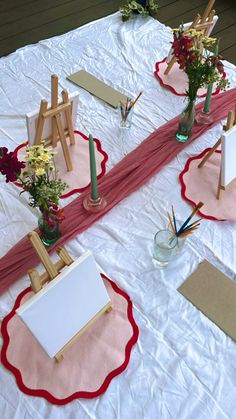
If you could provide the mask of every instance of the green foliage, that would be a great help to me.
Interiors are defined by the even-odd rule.
[[[119,10],[121,12],[123,21],[127,21],[128,20],[136,14],[140,14],[144,16],[147,16],[155,14],[157,12],[158,8],[157,0],[146,0],[146,2],[145,6],[143,6],[136,1],[134,0],[129,0],[126,4],[120,7]]]

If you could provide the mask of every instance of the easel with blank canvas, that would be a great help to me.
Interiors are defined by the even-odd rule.
[[[105,312],[109,312],[112,308],[110,299],[99,273],[91,253],[87,252],[75,261],[69,255],[64,248],[60,247],[56,250],[60,259],[55,263],[52,262],[37,233],[33,231],[27,234],[33,246],[46,270],[43,274],[39,275],[35,269],[30,270],[28,273],[30,277],[31,287],[36,294],[18,309],[17,313],[31,331],[50,357],[54,357],[57,362],[62,361],[64,351],[72,345],[79,336]],[[59,272],[64,268],[63,272]]]
[[[38,145],[43,141],[45,146],[52,145],[52,147],[56,147],[58,141],[60,141],[68,172],[72,170],[72,165],[69,150],[66,139],[68,135],[71,146],[75,144],[72,116],[72,103],[68,96],[68,92],[64,89],[62,92],[62,101],[58,103],[58,78],[54,73],[51,77],[51,107],[48,107],[48,103],[45,99],[41,100],[40,108],[37,117],[36,128],[32,145]],[[49,120],[50,124],[50,131],[46,138],[43,136],[46,120]],[[29,127],[29,120],[35,116],[35,113],[26,115],[27,127]]]
[[[183,25],[185,30],[191,29],[202,30],[204,34],[209,36],[214,27],[216,22],[218,18],[215,14],[215,10],[212,9],[215,2],[215,0],[209,0],[209,1],[202,15],[202,17],[199,13],[195,18],[192,23]],[[165,75],[169,75],[168,74],[172,68],[176,61],[176,57],[172,54],[172,47],[166,61],[167,62],[167,66],[164,72]]]
[[[236,153],[236,106],[235,104],[235,110],[228,113],[227,121],[226,126],[224,126],[225,133],[221,136],[215,144],[208,152],[201,161],[198,166],[198,168],[201,168],[220,145],[221,145],[221,161],[216,198],[219,199],[221,190],[225,190],[226,186],[232,181],[233,181],[236,176],[236,170],[234,177],[231,172],[228,176],[228,168],[230,171],[230,166],[228,149],[227,138],[229,133],[231,138],[233,133],[235,140],[235,146],[234,148]],[[230,152],[231,158],[235,156],[232,149]],[[235,163],[233,161],[233,167],[235,167]],[[231,130],[233,131],[231,134]]]

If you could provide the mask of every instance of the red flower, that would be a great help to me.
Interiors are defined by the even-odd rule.
[[[7,151],[9,150],[5,147],[0,147],[0,172],[4,175],[6,176],[6,182],[12,182],[16,181],[21,172],[21,169],[25,168],[25,163],[18,160],[16,155],[13,154],[15,153],[9,152]]]

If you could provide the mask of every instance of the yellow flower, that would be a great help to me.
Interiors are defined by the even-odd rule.
[[[44,168],[40,167],[38,167],[38,169],[37,167],[35,171],[36,175],[40,176],[44,174],[45,172]]]
[[[51,156],[45,153],[44,153],[39,156],[40,160],[47,162],[51,159]]]

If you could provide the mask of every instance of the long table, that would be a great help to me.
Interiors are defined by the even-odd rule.
[[[134,304],[134,315],[140,330],[139,342],[133,350],[130,362],[125,372],[113,380],[103,397],[92,400],[77,400],[65,406],[51,406],[42,399],[35,399],[19,392],[13,376],[0,366],[0,415],[5,418],[21,417],[38,418],[76,417],[143,418],[219,418],[236,417],[234,398],[236,380],[233,367],[236,354],[235,343],[181,296],[176,289],[193,270],[202,258],[206,258],[229,274],[233,281],[236,264],[233,250],[236,237],[235,222],[203,221],[199,230],[187,240],[184,247],[165,270],[158,270],[153,266],[152,257],[153,238],[156,231],[168,225],[166,211],[174,204],[177,219],[183,221],[190,212],[190,206],[181,199],[178,176],[187,158],[215,142],[222,129],[222,120],[186,147],[167,165],[144,185],[118,204],[89,228],[66,243],[66,248],[74,259],[87,249],[92,251],[99,266],[129,294]],[[79,89],[79,104],[76,128],[86,134],[90,132],[100,140],[109,157],[108,171],[156,129],[178,114],[184,106],[184,98],[176,96],[161,87],[153,75],[154,64],[167,54],[172,37],[171,30],[152,18],[143,19],[139,17],[123,24],[118,13],[68,33],[24,48],[0,60],[0,83],[1,91],[0,114],[0,144],[13,149],[27,138],[25,114],[37,108],[41,97],[50,98],[50,77],[53,72],[58,75],[61,87],[73,92],[77,88],[65,79],[68,74],[83,68],[132,97],[142,89],[143,94],[136,106],[131,129],[123,132],[119,127],[119,112],[92,96],[86,91]],[[37,224],[37,211],[29,207],[26,193],[19,197],[19,189],[11,184],[7,184],[0,178],[0,229],[1,234],[0,255],[4,254]],[[16,297],[28,284],[28,279],[25,275],[0,296],[0,318],[4,317],[9,311]],[[226,61],[225,65],[232,87],[236,86],[235,67]],[[72,201],[71,197],[63,201],[63,205]]]

